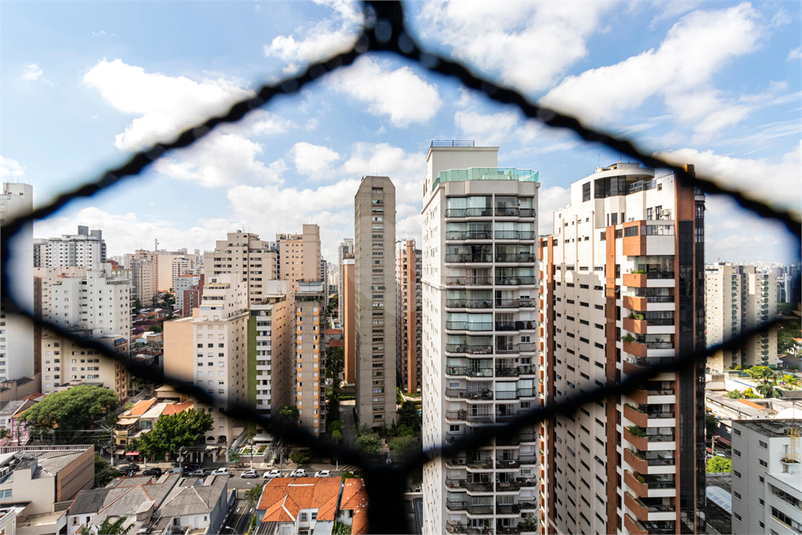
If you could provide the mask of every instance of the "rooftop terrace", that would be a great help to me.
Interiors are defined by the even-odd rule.
[[[530,182],[538,182],[538,172],[531,170],[527,170],[512,168],[489,168],[483,167],[481,168],[457,169],[441,171],[433,183],[432,190],[436,189],[438,183],[466,181],[491,180],[500,180]]]

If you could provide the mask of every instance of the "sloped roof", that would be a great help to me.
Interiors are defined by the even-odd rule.
[[[149,410],[152,405],[156,402],[156,398],[152,398],[150,399],[142,400],[138,402],[128,411],[130,416],[140,416]]]
[[[0,416],[6,416],[4,417],[12,416],[18,413],[27,409],[35,404],[35,402],[30,400],[20,399],[22,400],[12,400],[7,402],[0,410]]]
[[[340,482],[339,478],[323,478],[305,477],[303,478],[274,478],[266,484],[259,502],[258,509],[265,511],[261,522],[294,522],[300,509],[318,509],[317,519],[323,521],[328,520],[333,522]]]
[[[174,403],[166,405],[162,411],[162,415],[172,415],[177,414],[186,410],[194,408],[194,400],[190,400],[180,403]]]
[[[134,515],[144,503],[152,503],[154,507],[158,507],[179,479],[178,475],[163,475],[159,478],[146,477],[116,478],[107,487],[80,491],[71,505],[67,514],[72,515],[95,513],[102,513],[103,518],[107,516],[121,516]]]
[[[158,518],[164,518],[198,514],[209,514],[213,509],[221,494],[226,491],[229,476],[210,476],[202,480],[198,478],[184,478],[175,486],[159,508],[156,514]]]
[[[351,535],[357,535],[367,533],[368,526],[367,517],[367,513],[368,495],[361,478],[349,478],[345,480],[340,510],[353,510],[353,516],[351,530]]]

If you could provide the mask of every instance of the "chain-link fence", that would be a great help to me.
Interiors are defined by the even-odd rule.
[[[61,194],[49,204],[3,225],[0,244],[2,307],[7,314],[18,314],[31,319],[34,323],[101,355],[124,364],[132,375],[159,384],[166,384],[206,405],[217,406],[216,398],[199,387],[163,373],[161,369],[135,361],[94,340],[88,339],[47,321],[21,305],[13,298],[8,266],[14,252],[10,246],[12,237],[26,225],[54,214],[75,199],[91,197],[126,180],[133,180],[168,151],[189,147],[219,125],[239,121],[252,111],[267,106],[277,95],[296,95],[304,86],[354,62],[359,56],[376,52],[392,53],[419,64],[430,72],[457,79],[465,86],[494,101],[516,107],[529,119],[551,127],[570,129],[587,142],[600,143],[649,167],[671,169],[683,185],[696,187],[708,194],[727,195],[745,209],[761,217],[781,222],[798,243],[802,233],[802,223],[793,213],[754,199],[738,189],[726,187],[707,177],[689,174],[685,169],[655,156],[643,153],[633,142],[583,125],[578,119],[532,103],[520,93],[474,74],[462,64],[426,51],[418,45],[405,27],[403,5],[399,2],[365,1],[364,6],[365,24],[352,48],[327,60],[309,65],[301,74],[259,88],[255,96],[235,103],[225,115],[211,118],[182,132],[170,143],[158,143],[133,155],[124,165],[106,171],[96,180]],[[388,465],[324,438],[317,438],[301,427],[280,426],[250,406],[231,404],[223,412],[226,416],[258,425],[285,442],[308,447],[313,454],[338,458],[340,462],[359,466],[369,495],[368,520],[370,533],[398,533],[406,523],[403,495],[408,474],[439,457],[448,458],[490,443],[495,438],[512,438],[523,429],[559,415],[570,415],[582,405],[629,393],[657,374],[683,370],[721,350],[735,350],[753,336],[768,331],[778,323],[775,318],[704,351],[677,355],[675,359],[650,366],[615,383],[578,389],[581,393],[525,412],[505,424],[482,427],[451,444],[427,450],[408,458],[399,466]],[[797,260],[801,254],[797,247],[793,254]]]

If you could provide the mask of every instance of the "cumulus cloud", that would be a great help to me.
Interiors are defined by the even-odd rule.
[[[802,59],[802,47],[797,47],[799,48],[793,49],[790,51],[787,59],[789,60],[798,59]]]
[[[0,181],[10,181],[17,180],[23,177],[25,168],[25,166],[21,165],[18,161],[8,158],[6,158],[0,155]]]
[[[285,35],[275,37],[269,45],[265,45],[263,50],[266,57],[276,57],[288,63],[288,67],[284,68],[285,73],[292,73],[297,70],[299,64],[306,64],[323,59],[352,47],[359,32],[362,21],[362,15],[357,3],[340,0],[315,0],[319,4],[324,5],[332,9],[332,16],[317,22],[309,28],[296,31],[296,35]]]
[[[601,16],[614,6],[616,2],[512,2],[456,1],[441,0],[424,4],[416,22],[423,39],[435,41],[440,45],[448,48],[452,54],[487,73],[500,76],[503,82],[529,92],[542,90],[552,86],[568,68],[587,55],[586,42],[590,36],[602,30]]]
[[[38,66],[40,65],[34,63],[34,64],[27,65],[21,77],[22,80],[29,81],[37,81],[45,83],[51,86],[54,86],[54,84],[51,80],[44,76],[44,71]]]
[[[177,133],[211,115],[224,113],[233,102],[254,94],[251,90],[245,89],[237,82],[225,78],[207,79],[199,82],[183,76],[173,77],[158,73],[148,73],[143,68],[126,64],[120,59],[109,61],[103,59],[83,76],[83,83],[98,90],[105,102],[122,113],[136,116],[123,132],[115,137],[115,146],[121,150],[132,151],[159,141],[170,141]]]
[[[332,164],[341,158],[338,153],[327,147],[316,145],[306,142],[297,142],[290,150],[288,155],[293,162],[298,172],[309,176],[315,179],[319,179],[330,177],[332,173]]]
[[[592,69],[575,76],[570,76],[541,99],[541,104],[566,111],[592,123],[602,124],[616,120],[625,111],[637,108],[652,96],[662,96],[666,104],[680,122],[695,123],[698,135],[707,136],[742,120],[749,111],[748,107],[723,99],[719,91],[709,85],[712,76],[734,58],[753,52],[761,43],[766,33],[757,11],[750,4],[744,3],[730,8],[716,11],[696,11],[687,15],[671,28],[658,50],[652,49],[613,65]]]
[[[558,186],[546,187],[541,186],[538,192],[538,232],[542,235],[548,235],[553,233],[553,212],[570,204],[570,188],[563,188]]]
[[[334,72],[327,82],[328,86],[347,95],[355,100],[368,104],[368,111],[375,115],[387,115],[395,126],[404,127],[414,122],[423,124],[436,114],[442,103],[436,87],[422,79],[411,68],[404,66],[391,71],[387,64],[382,64],[369,57],[362,57],[350,68]]]
[[[197,248],[202,250],[213,248],[214,242],[237,225],[242,225],[241,221],[222,219],[199,220],[196,226],[184,229],[162,221],[143,221],[135,212],[121,213],[112,213],[96,207],[89,207],[72,214],[37,221],[34,225],[34,234],[37,239],[75,233],[76,223],[102,229],[109,248],[108,256],[120,255],[141,248],[152,248],[154,238],[158,238],[160,245],[168,249],[187,248],[191,250]]]

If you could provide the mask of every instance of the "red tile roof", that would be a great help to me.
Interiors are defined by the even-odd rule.
[[[152,398],[139,401],[130,409],[130,416],[140,416],[149,410],[152,405],[156,402],[156,398]]]
[[[339,335],[343,334],[343,330],[341,329],[327,329],[324,331],[324,335]]]
[[[752,402],[746,399],[739,399],[738,402],[755,409],[761,410],[765,410],[766,408],[765,406]]]
[[[368,528],[367,515],[367,511],[368,495],[361,478],[349,478],[345,480],[340,510],[353,510],[353,516],[351,530],[351,535],[358,535],[366,533]]]
[[[317,519],[333,521],[336,507],[336,502],[339,492],[340,480],[336,478],[322,478],[306,477],[304,478],[274,478],[266,484],[259,502],[258,509],[266,510],[262,522],[294,522],[300,509],[318,509]]]
[[[166,405],[163,411],[162,410],[162,415],[172,415],[177,414],[186,410],[194,408],[194,401],[189,400],[181,403],[174,403]]]
[[[333,340],[329,341],[328,346],[331,347],[344,347],[345,341],[341,339],[337,339],[339,340]]]

